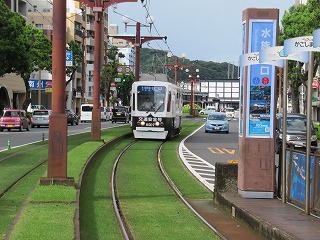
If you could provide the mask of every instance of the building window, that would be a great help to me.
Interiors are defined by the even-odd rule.
[[[225,93],[224,96],[226,98],[231,98],[231,93]]]
[[[239,87],[239,83],[237,82],[233,82],[232,85],[232,87]]]
[[[231,88],[225,88],[225,92],[229,92],[227,93],[231,92]]]
[[[223,82],[217,82],[217,87],[223,87],[224,86]]]
[[[239,98],[239,93],[232,93],[232,98]]]
[[[41,29],[43,29],[43,24],[35,24],[35,27]]]
[[[223,88],[217,88],[217,92],[221,93],[220,92],[222,93],[223,92]]]
[[[225,82],[225,87],[231,87],[231,82]]]
[[[232,92],[237,93],[239,93],[239,88],[232,88]]]

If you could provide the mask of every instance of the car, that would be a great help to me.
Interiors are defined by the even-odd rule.
[[[228,134],[229,132],[229,123],[227,118],[226,113],[218,112],[214,112],[216,113],[210,113],[206,119],[205,127],[205,131],[206,133],[211,132],[224,132]]]
[[[287,135],[286,140],[288,147],[291,146],[295,148],[304,148],[306,147],[307,125],[307,119],[306,115],[300,114],[287,114]],[[280,153],[282,146],[282,123],[283,121],[282,114],[277,114],[276,117],[277,121],[276,122],[276,144],[275,149],[276,153]],[[316,131],[313,126],[313,123],[312,125],[312,126],[311,146],[315,148],[311,149],[313,150],[318,146],[317,141]]]
[[[11,131],[11,129],[17,129],[20,131],[22,131],[24,129],[28,130],[27,131],[31,130],[29,128],[29,120],[26,116],[26,112],[23,110],[19,110],[7,109],[3,111],[3,114],[1,118],[0,119],[0,129],[1,133],[4,129],[8,129],[6,130]]]
[[[104,107],[100,107],[101,111],[101,121],[107,121],[111,120],[111,116],[112,116],[110,108]]]
[[[65,112],[66,112],[67,120],[67,124],[69,124],[73,126],[74,125],[78,125],[79,123],[79,116],[72,110],[66,109]]]
[[[226,114],[227,118],[234,118],[235,116],[235,112],[234,108],[226,108]]]
[[[216,108],[213,106],[207,106],[206,108],[201,110],[199,113],[201,115],[206,115],[211,113],[216,112]]]
[[[39,129],[40,126],[49,126],[49,117],[51,113],[51,111],[49,110],[34,110],[32,114],[31,121],[31,126],[33,129],[36,125]]]
[[[42,105],[32,105],[30,103],[27,109],[27,112],[33,113],[33,111],[38,110],[48,110]]]
[[[128,108],[127,107],[123,107],[117,106],[112,109],[112,120],[111,118],[112,123],[120,122],[129,123],[130,117],[129,119],[129,115]]]

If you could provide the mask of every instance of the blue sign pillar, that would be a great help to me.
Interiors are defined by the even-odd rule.
[[[265,64],[260,64],[241,68],[241,85],[240,108],[239,135],[239,141],[240,157],[238,175],[238,191],[241,196],[251,198],[273,198],[274,188],[274,160],[275,156],[274,151],[275,113],[276,99],[275,94],[276,90],[275,75],[276,77],[275,67]],[[272,47],[277,45],[277,41],[279,20],[279,9],[246,9],[243,13],[243,45],[242,54],[253,52],[258,52],[263,48]]]

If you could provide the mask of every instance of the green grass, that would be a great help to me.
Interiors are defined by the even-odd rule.
[[[22,181],[18,183],[13,187],[11,191],[7,193],[1,198],[0,203],[0,239],[3,239],[7,233],[8,229],[12,222],[18,210],[38,181],[45,171],[48,166],[45,164],[33,172],[29,175]]]
[[[41,237],[47,235],[44,226],[50,224],[51,220],[45,217],[46,213],[45,210],[53,206],[52,212],[48,210],[48,215],[62,212],[61,216],[62,220],[58,217],[52,228],[52,232],[59,231],[59,228],[64,225],[65,231],[72,234],[66,235],[66,237],[60,238],[59,233],[53,234],[53,238],[49,239],[73,239],[73,216],[75,208],[74,204],[69,206],[61,205],[55,205],[56,202],[63,202],[67,203],[74,202],[76,197],[76,190],[74,187],[54,186],[37,186],[28,201],[39,202],[50,202],[53,203],[43,208],[41,206],[31,205],[23,212],[22,224],[19,220],[19,224],[14,229],[15,239],[48,239]],[[0,174],[1,178],[0,185],[0,191],[12,183],[15,179],[40,162],[47,159],[47,145],[42,143],[41,144],[36,150],[25,152],[25,147],[14,149],[14,154],[9,158],[0,163]],[[7,231],[23,201],[27,198],[28,195],[36,185],[40,177],[44,175],[46,166],[37,170],[31,175],[21,181],[16,187],[23,186],[23,191],[20,189],[14,189],[0,200],[0,236],[3,236]],[[74,176],[77,182],[83,166],[87,159],[103,142],[86,142],[90,140],[90,133],[86,133],[68,137],[68,176]],[[102,132],[104,138],[111,139],[119,135],[130,132],[128,126],[111,129],[107,129]],[[42,223],[40,225],[34,224],[40,213],[44,215],[41,219]],[[71,209],[73,214],[69,216],[69,212],[63,213],[63,209]],[[29,183],[27,179],[34,175],[33,181]],[[30,144],[29,149],[35,146]],[[9,201],[13,202],[8,207]],[[35,210],[39,207],[39,213]],[[33,225],[33,231],[29,227]],[[11,199],[5,200],[12,195]],[[34,145],[39,146],[39,143]]]
[[[128,139],[120,142],[115,146],[99,156],[88,168],[86,173],[83,178],[83,182],[81,190],[80,201],[80,218],[81,240],[102,240],[121,239],[121,235],[114,212],[112,202],[112,198],[110,188],[110,182],[113,163],[118,155],[125,146],[134,139]]]
[[[163,178],[158,169],[156,161],[156,150],[161,142],[157,141],[141,141],[134,145],[124,156],[120,163],[117,177],[118,189],[122,208],[125,216],[136,239],[181,239],[185,240],[204,239],[218,239],[196,216],[187,209],[181,201],[177,198]]]
[[[19,221],[16,226],[15,230],[12,235],[11,240],[50,240],[58,240],[73,239],[74,236],[73,227],[74,205],[57,205],[53,204],[47,205],[38,205],[28,204],[24,210]]]
[[[167,141],[163,146],[161,153],[161,159],[163,163],[165,169],[168,174],[172,180],[184,196],[185,198],[194,199],[212,199],[212,194],[198,182],[187,172],[179,158],[177,150],[180,142],[187,136],[192,133],[192,132],[204,123],[198,122],[183,122],[183,130],[180,136],[170,141]]]

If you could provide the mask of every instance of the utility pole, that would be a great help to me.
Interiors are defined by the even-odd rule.
[[[175,72],[175,82],[177,85],[178,81],[178,71],[180,70],[184,70],[182,69],[187,68],[191,66],[192,65],[184,64],[179,64],[179,59],[176,55],[175,60],[175,64],[165,64],[161,65],[164,66],[170,69],[170,70],[174,70]]]
[[[135,81],[139,81],[140,75],[140,51],[143,44],[149,41],[167,39],[167,37],[147,36],[141,36],[141,23],[137,22],[136,27],[136,36],[121,36],[119,35],[111,37],[118,39],[122,39],[132,43],[135,47],[136,54],[135,73]],[[126,23],[126,26],[130,26],[132,25],[127,25]]]
[[[86,32],[84,28],[83,27],[82,36],[82,52],[83,50],[82,57],[83,57],[82,62],[81,80],[82,89],[81,92],[81,103],[84,104],[85,102],[85,87],[86,89],[85,80],[86,75],[85,70],[85,42]]]
[[[200,78],[199,74],[198,76],[199,70],[200,69],[196,69],[196,75],[189,73],[191,71],[188,69],[186,69],[186,73],[190,74],[189,75],[189,77],[191,84],[191,93],[190,110],[190,114],[194,116],[195,116],[195,85],[196,83]]]
[[[41,81],[41,70],[39,70],[38,73],[38,104],[41,105],[41,93],[42,95],[41,88],[42,90]]]

